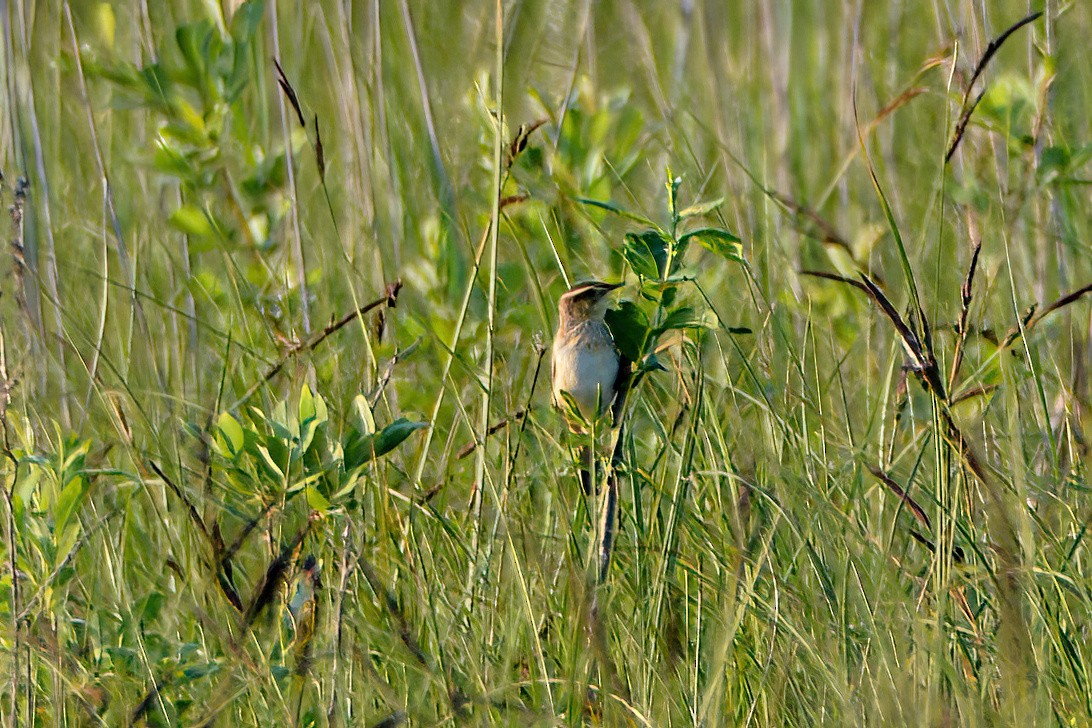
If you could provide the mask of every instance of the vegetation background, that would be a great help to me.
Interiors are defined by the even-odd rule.
[[[0,164],[9,219],[0,285],[0,491],[0,708],[6,725],[432,725],[1092,725],[1089,466],[1092,254],[1091,8],[1084,2],[617,2],[122,2],[5,2]],[[567,281],[624,278],[628,333],[643,376],[627,400],[616,549],[605,581],[595,579],[598,502],[582,495],[566,431],[548,402],[546,350]],[[989,44],[1034,10],[1043,10],[996,47]]]

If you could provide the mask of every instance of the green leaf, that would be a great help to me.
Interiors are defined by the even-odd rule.
[[[581,197],[573,198],[578,202],[585,205],[600,208],[629,219],[648,225],[655,227],[655,223],[646,217],[636,213],[630,212],[618,206],[613,203]]]
[[[63,532],[55,533],[55,542],[54,567],[60,567],[65,561],[75,546],[81,531],[81,524],[77,521],[73,521],[67,525]],[[58,584],[60,580],[60,576],[58,576]]]
[[[655,280],[660,280],[666,273],[668,254],[671,242],[667,237],[657,230],[650,229],[637,233],[627,233],[622,252],[625,259],[635,273],[644,278]]]
[[[300,435],[299,440],[298,455],[301,456],[307,452],[311,446],[314,437],[319,423],[314,419],[308,419],[300,422]]]
[[[160,134],[156,142],[156,148],[152,157],[152,163],[155,169],[163,173],[177,178],[187,184],[196,186],[199,176],[198,170],[191,163],[186,154],[179,149],[175,140]]]
[[[166,599],[164,594],[157,591],[153,591],[146,596],[141,602],[135,611],[139,612],[141,625],[153,623],[158,618]]]
[[[196,88],[201,87],[207,74],[205,51],[211,34],[216,31],[210,20],[202,20],[197,22],[180,25],[175,32],[176,43],[183,57],[187,72],[185,82]]]
[[[189,235],[201,237],[212,237],[214,230],[205,212],[198,206],[188,203],[172,212],[168,222],[177,229]]]
[[[663,287],[660,294],[660,302],[662,306],[666,308],[671,306],[676,299],[678,291],[678,286],[674,284],[668,284]]]
[[[724,198],[721,197],[714,200],[703,202],[698,202],[685,208],[679,212],[679,219],[685,219],[705,215],[719,207],[724,202]]]
[[[189,666],[183,669],[182,673],[187,682],[218,672],[220,668],[219,662],[206,662]]]
[[[305,498],[308,505],[312,510],[324,513],[329,510],[331,503],[313,486],[307,486],[304,491]]]
[[[357,421],[357,429],[364,434],[371,434],[375,432],[376,426],[371,408],[367,400],[362,394],[357,394],[352,401],[352,407],[355,418]]]
[[[572,395],[567,391],[561,391],[559,394],[561,401],[557,403],[562,412],[563,416],[572,424],[587,425],[587,420],[581,411],[578,403]]]
[[[699,311],[689,306],[681,306],[669,312],[663,321],[656,329],[657,335],[667,331],[700,328],[711,328],[715,326],[709,319],[705,311]]]
[[[1040,184],[1047,184],[1065,175],[1071,164],[1071,155],[1065,147],[1057,146],[1051,146],[1043,149],[1041,153],[1036,171]]]
[[[222,437],[223,442],[226,446],[226,450],[232,455],[237,456],[243,451],[245,443],[245,435],[241,425],[229,412],[223,412],[218,419],[217,426]]]
[[[86,482],[82,476],[76,476],[62,490],[57,501],[54,512],[54,533],[57,537],[64,531],[65,527],[72,516],[77,510],[86,492]]]
[[[391,451],[405,440],[414,432],[428,426],[427,422],[411,421],[403,417],[388,425],[376,436],[374,445],[375,457],[380,457]]]
[[[707,249],[725,258],[739,262],[744,262],[741,242],[741,238],[724,229],[716,228],[704,228],[684,234],[680,239],[680,247],[694,240]]]
[[[642,360],[638,368],[638,372],[668,371],[668,369],[662,364],[657,356],[653,352]]]
[[[305,421],[316,417],[316,409],[315,398],[310,389],[309,385],[305,383],[302,387],[298,407],[298,416],[301,423]]]
[[[642,348],[646,339],[649,328],[648,318],[642,309],[631,301],[623,301],[615,308],[609,309],[606,313],[605,319],[619,352],[631,361],[638,361],[642,354]]]
[[[284,481],[284,473],[279,465],[273,458],[268,448],[263,445],[257,445],[255,448],[259,456],[259,460],[266,468],[270,476],[279,481]]]
[[[231,19],[231,36],[238,43],[249,42],[254,38],[263,16],[265,4],[264,0],[248,0],[237,7]]]
[[[159,63],[155,63],[142,68],[137,76],[143,84],[145,101],[150,106],[155,107],[165,113],[169,113],[174,95],[169,75],[165,67]]]
[[[382,431],[372,434],[362,433],[358,430],[354,430],[346,440],[343,447],[344,453],[343,462],[346,469],[351,470],[388,453],[400,444],[415,431],[428,426],[427,422],[411,421],[405,418],[400,418],[385,427]]]

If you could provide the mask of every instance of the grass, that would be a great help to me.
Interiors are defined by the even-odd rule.
[[[1083,57],[1092,17],[1079,3],[1050,2],[1026,25],[1027,3],[864,4],[576,3],[198,3],[15,3],[5,14],[0,165],[11,223],[0,289],[0,490],[0,711],[6,724],[299,725],[963,725],[1092,723],[1088,551],[1092,240],[1089,177],[1092,75]],[[602,497],[584,497],[563,418],[549,406],[547,357],[558,297],[572,280],[624,280],[615,336],[638,367],[617,437],[617,535],[606,578],[598,578]]]

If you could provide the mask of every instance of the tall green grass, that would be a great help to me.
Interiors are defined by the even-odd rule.
[[[993,40],[1030,13],[1026,3],[452,3],[41,3],[25,0],[5,6],[0,162],[8,229],[0,285],[0,491],[0,711],[6,724],[298,725],[1084,725],[1092,722],[1087,641],[1092,622],[1087,551],[1092,271],[1090,12],[1080,3],[1050,2],[974,70]],[[598,579],[602,496],[584,496],[562,418],[549,406],[547,354],[558,297],[572,280],[627,280],[618,316],[642,327],[616,462],[619,516],[609,571]]]

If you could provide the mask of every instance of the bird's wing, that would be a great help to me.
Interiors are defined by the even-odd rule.
[[[632,362],[624,355],[619,352],[619,358],[618,369],[613,387],[614,397],[611,407],[612,423],[615,427],[619,424],[632,376]]]

